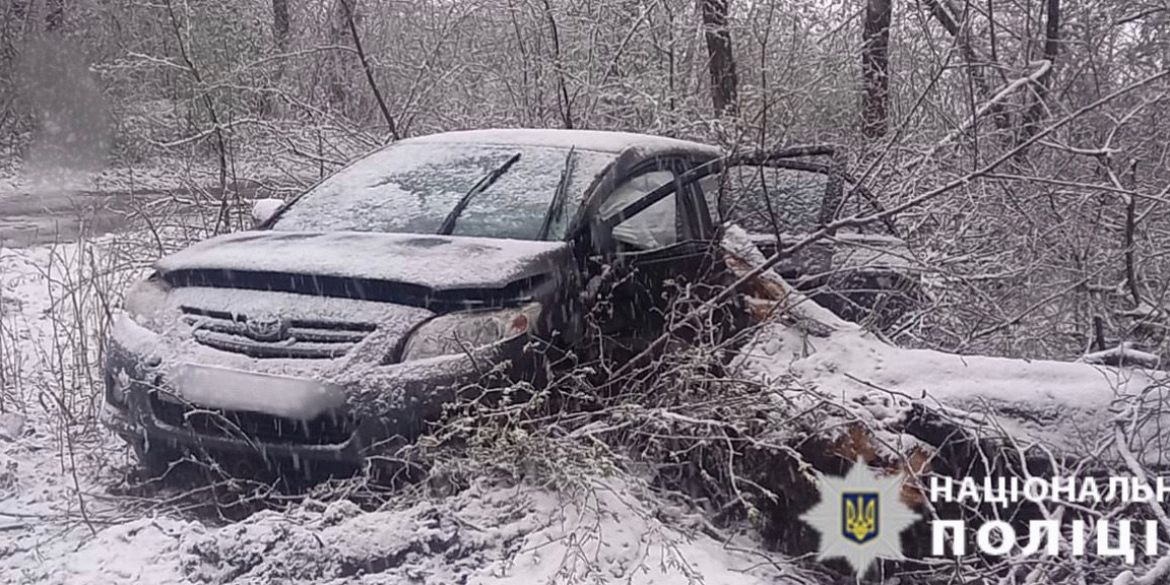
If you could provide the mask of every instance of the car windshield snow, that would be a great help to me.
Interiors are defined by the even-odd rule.
[[[393,145],[371,155],[327,179],[297,200],[275,222],[272,229],[284,231],[346,231],[433,234],[439,232],[445,219],[475,184],[519,153],[519,158],[484,191],[473,196],[458,216],[452,234],[459,235],[530,240],[538,239],[570,153],[569,148],[506,145],[410,142]],[[612,153],[574,149],[561,209],[547,231],[546,240],[561,240],[593,180],[617,157]]]

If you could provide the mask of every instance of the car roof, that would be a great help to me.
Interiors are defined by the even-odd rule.
[[[652,135],[609,131],[552,129],[484,129],[478,130],[448,132],[406,139],[401,143],[447,143],[539,146],[583,149],[616,154],[635,149],[649,155],[661,152],[691,152],[713,157],[722,156],[722,150],[717,147],[695,142]]]

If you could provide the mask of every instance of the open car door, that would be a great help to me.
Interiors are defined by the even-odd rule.
[[[694,180],[683,181],[685,167],[678,164],[633,176],[622,184],[600,206],[590,228],[594,252],[586,295],[600,302],[604,313],[597,321],[602,332],[634,355],[662,332],[672,313],[709,298],[726,280],[717,249],[711,237],[713,230]]]
[[[875,214],[883,211],[876,197],[846,174],[829,149],[800,148],[727,156],[688,170],[615,211],[602,212],[593,235],[619,267],[627,285],[615,290],[617,299],[628,303],[634,313],[622,319],[636,321],[641,332],[650,333],[661,328],[664,307],[673,299],[666,287],[698,283],[718,288],[729,280],[721,261],[718,243],[722,225],[739,224],[766,255],[820,230],[842,217]],[[843,317],[856,321],[877,318],[883,328],[907,311],[909,298],[917,294],[917,279],[908,274],[909,253],[890,219],[869,225],[835,232],[777,265],[777,271]],[[666,238],[647,237],[638,222],[648,223]],[[824,161],[811,160],[819,156],[830,158]]]
[[[727,157],[695,169],[694,175],[713,225],[737,224],[745,229],[764,254],[770,256],[785,245],[797,242],[845,217],[875,215],[884,211],[879,200],[845,171],[835,152],[829,148],[799,148]],[[892,325],[918,303],[921,292],[908,249],[891,218],[887,217],[860,227],[836,230],[777,265],[776,270],[794,285],[811,294],[815,300],[848,320],[868,323],[884,330]]]

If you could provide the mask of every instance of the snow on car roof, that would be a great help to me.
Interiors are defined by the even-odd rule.
[[[407,139],[402,142],[428,143],[505,144],[527,146],[540,146],[584,149],[605,152],[618,153],[633,148],[655,151],[680,150],[698,151],[713,156],[721,156],[722,150],[717,147],[695,142],[659,136],[622,132],[555,129],[484,129],[478,130],[447,132]]]

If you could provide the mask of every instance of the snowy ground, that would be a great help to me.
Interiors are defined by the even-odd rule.
[[[75,371],[84,364],[67,332],[73,324],[65,307],[71,301],[65,291],[72,287],[72,275],[78,268],[78,246],[21,250],[0,250],[0,358],[3,362],[3,415],[9,423],[0,436],[0,532],[6,537],[0,541],[0,564],[9,583],[27,581],[24,568],[40,559],[56,558],[69,553],[95,531],[121,519],[118,506],[105,492],[117,478],[115,467],[127,464],[123,450],[107,434],[98,432],[94,416],[97,392],[88,378]]]
[[[243,521],[219,527],[172,517],[143,518],[109,527],[78,542],[79,548],[22,570],[19,579],[35,582],[86,584],[112,582],[177,583],[454,583],[511,584],[581,582],[750,584],[802,582],[784,577],[790,570],[746,544],[725,543],[663,524],[627,484],[597,481],[592,493],[568,497],[533,488],[477,485],[452,498],[420,502],[400,508],[365,513],[344,499],[327,505],[310,501],[286,513],[260,512]]]

